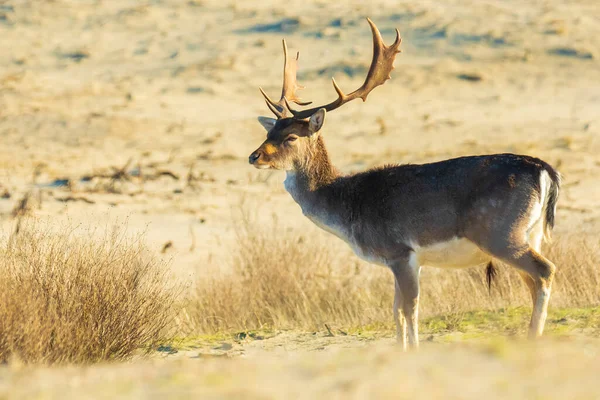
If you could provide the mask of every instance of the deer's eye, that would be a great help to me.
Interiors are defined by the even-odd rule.
[[[287,137],[284,142],[286,143],[290,143],[295,141],[299,138],[297,137],[299,136],[291,135]]]

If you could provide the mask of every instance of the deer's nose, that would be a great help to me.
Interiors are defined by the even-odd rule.
[[[254,164],[260,157],[261,155],[259,151],[256,151],[250,155],[249,158],[249,162],[250,164]]]

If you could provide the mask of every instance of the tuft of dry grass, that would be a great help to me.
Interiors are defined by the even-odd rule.
[[[263,329],[322,329],[326,326],[351,327],[392,322],[393,276],[387,269],[357,263],[352,260],[355,256],[334,254],[325,243],[288,232],[276,222],[268,226],[257,223],[245,212],[237,232],[237,244],[233,251],[231,273],[210,276],[197,282],[195,295],[186,310],[197,333],[208,333]],[[501,267],[489,293],[485,279],[484,268],[449,270],[423,268],[421,279],[420,316],[425,317],[445,315],[449,326],[458,326],[465,312],[477,309],[492,310],[505,307],[532,306],[528,291],[513,267]],[[573,234],[556,238],[545,253],[557,266],[558,270],[553,288],[551,307],[571,307],[600,304],[600,273],[595,267],[594,260],[600,256],[600,246],[590,238]]]
[[[147,257],[147,253],[139,238],[128,238],[121,228],[100,233],[69,227],[52,230],[30,221],[21,225],[20,232],[3,238],[0,244],[0,357],[1,362],[14,358],[24,361],[48,363],[65,362],[87,363],[104,360],[126,359],[144,346],[148,349],[162,341],[172,323],[177,292],[176,287],[171,283],[163,262]]]
[[[236,247],[232,249],[231,272],[217,272],[197,282],[196,291],[186,310],[192,322],[193,329],[199,332],[218,332],[234,330],[249,330],[263,328],[276,328],[281,329],[322,327],[326,322],[355,323],[359,314],[361,322],[377,321],[386,317],[389,296],[381,294],[393,288],[389,279],[383,279],[381,274],[367,274],[366,270],[347,266],[329,250],[326,244],[305,236],[295,236],[284,231],[276,221],[270,225],[258,224],[244,211],[241,220],[236,222],[237,230]]]

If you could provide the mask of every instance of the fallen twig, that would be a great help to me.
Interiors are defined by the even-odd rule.
[[[75,201],[79,201],[84,202],[88,204],[95,204],[95,201],[94,201],[82,196],[66,196],[68,197],[58,198],[54,198],[58,201],[66,203],[68,202]]]

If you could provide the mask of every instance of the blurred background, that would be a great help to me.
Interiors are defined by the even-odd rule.
[[[599,164],[600,57],[598,4],[595,0],[525,2],[506,0],[324,2],[174,0],[19,1],[0,2],[0,141],[1,187],[0,212],[7,231],[16,217],[27,214],[79,221],[128,219],[129,229],[146,231],[151,248],[174,257],[174,268],[185,274],[209,262],[218,264],[235,238],[235,210],[241,202],[256,212],[259,225],[277,215],[278,223],[298,232],[322,235],[302,215],[282,187],[283,172],[258,171],[247,165],[247,157],[261,142],[265,134],[255,117],[270,114],[257,90],[260,85],[272,96],[280,94],[282,65],[281,39],[285,37],[292,52],[300,51],[299,82],[307,87],[301,93],[303,99],[323,104],[336,96],[329,79],[333,76],[346,92],[361,85],[371,59],[371,36],[365,17],[371,17],[390,44],[398,27],[404,40],[391,80],[375,91],[366,103],[356,101],[328,115],[324,133],[334,163],[346,173],[385,163],[429,162],[460,155],[511,152],[540,156],[561,170],[566,180],[559,205],[557,231],[598,232]],[[334,247],[338,241],[323,234],[323,238]]]

